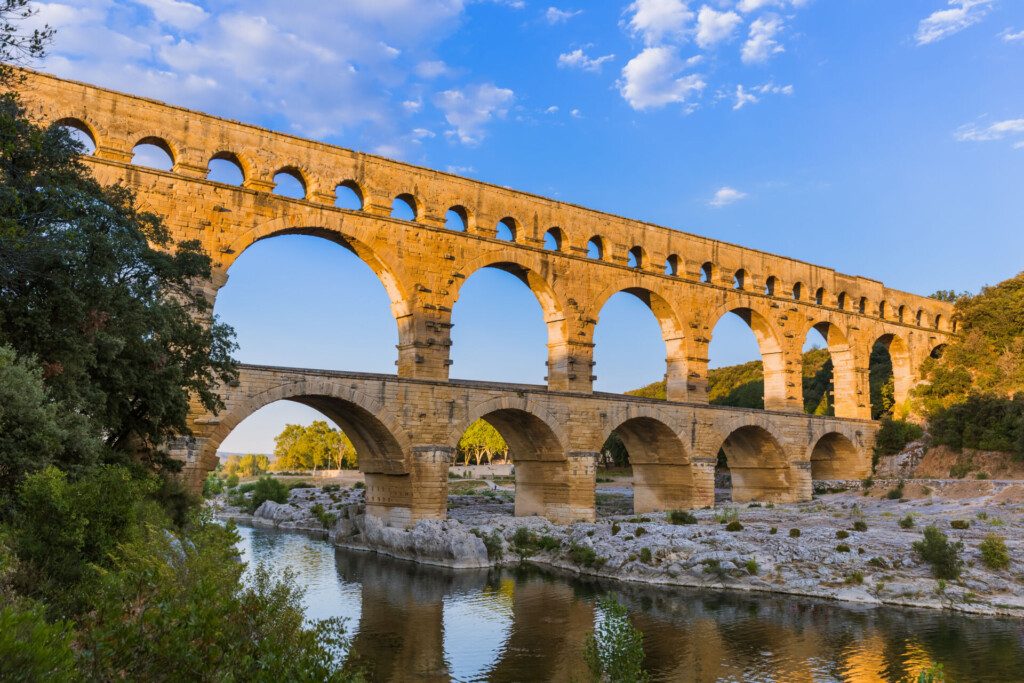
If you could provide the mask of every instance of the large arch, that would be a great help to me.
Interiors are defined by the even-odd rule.
[[[857,374],[855,357],[847,335],[843,329],[834,323],[826,321],[811,322],[802,333],[805,340],[813,329],[819,334],[824,341],[830,357],[832,366],[831,377],[833,387],[832,412],[836,417],[860,418],[865,417],[857,393]]]
[[[594,300],[595,321],[594,330],[600,323],[600,317],[606,306],[613,297],[621,293],[629,294],[643,303],[653,316],[660,330],[665,349],[665,391],[667,400],[687,400],[687,358],[684,327],[673,305],[660,293],[646,287],[640,287],[621,284],[609,288]]]
[[[450,293],[453,325],[456,323],[455,316],[456,307],[466,285],[477,273],[488,268],[507,273],[526,286],[538,304],[546,331],[547,365],[549,378],[552,369],[564,364],[564,355],[568,353],[569,336],[565,311],[562,297],[555,289],[553,285],[543,274],[546,270],[543,263],[527,263],[508,260],[508,253],[497,256],[487,255],[463,266],[461,272],[465,277],[459,278]]]
[[[764,398],[763,407],[767,410],[787,410],[790,404],[787,389],[786,365],[780,333],[764,314],[750,307],[738,307],[725,305],[714,312],[709,319],[708,329],[712,339],[714,329],[722,318],[731,313],[740,318],[753,333],[761,356],[764,387]],[[704,354],[707,358],[711,339],[709,339],[704,349]]]
[[[690,508],[694,506],[695,496],[695,482],[683,440],[676,432],[663,421],[655,417],[642,415],[625,419],[611,431],[619,436],[629,455],[629,461],[632,469],[634,514]]]
[[[871,467],[870,458],[863,449],[858,449],[848,437],[838,432],[829,432],[820,437],[811,447],[809,455],[812,480],[842,480],[859,479],[869,475]]]
[[[793,500],[793,484],[790,465],[785,452],[777,439],[763,426],[748,424],[734,429],[721,441],[720,449],[724,454],[731,475],[732,487],[732,501],[737,502],[761,501],[768,502],[788,502]]]
[[[901,337],[893,333],[885,333],[876,338],[869,349],[869,376],[871,411],[871,417],[876,420],[887,414],[901,414],[905,409],[913,384],[913,366],[907,342]],[[888,390],[884,386],[886,379],[891,376],[892,383],[892,406],[886,406]],[[891,371],[886,371],[885,366],[886,357],[891,366]]]

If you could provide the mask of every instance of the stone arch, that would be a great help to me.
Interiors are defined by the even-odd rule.
[[[833,369],[834,409],[836,417],[859,418],[864,417],[859,406],[860,401],[857,392],[857,380],[856,359],[846,331],[835,323],[828,321],[811,322],[802,331],[803,339],[813,329],[818,331],[824,339],[832,361]]]
[[[54,127],[64,127],[71,128],[80,132],[89,138],[93,147],[92,155],[100,148],[99,136],[95,127],[91,125],[84,119],[79,117],[69,116],[57,120],[51,125]]]
[[[746,270],[742,268],[734,272],[733,283],[733,289],[742,291],[746,289],[749,283],[749,278]]]
[[[606,252],[604,240],[600,235],[594,235],[588,240],[587,249],[588,258],[595,260],[605,260],[606,256]]]
[[[243,185],[251,176],[251,166],[248,162],[243,160],[239,155],[233,152],[225,150],[221,150],[211,155],[208,163],[216,160],[220,160],[229,162],[237,167],[241,175],[241,183],[238,185]]]
[[[765,427],[755,423],[748,422],[735,427],[717,442],[719,446],[714,452],[723,451],[732,477],[732,501],[737,502],[761,501],[774,502],[785,502],[794,500],[794,484],[789,461],[784,449],[774,435]]]
[[[812,480],[843,480],[860,479],[870,474],[870,458],[862,448],[858,448],[846,435],[833,431],[825,434],[816,440],[808,450]]]
[[[132,147],[132,164],[135,165],[135,150],[142,145],[149,145],[157,148],[164,152],[169,158],[172,171],[177,164],[179,158],[178,151],[165,139],[158,136],[144,136],[135,143]]]
[[[395,205],[396,202],[401,202],[407,205],[413,215],[409,220],[414,222],[419,220],[421,216],[421,208],[417,199],[412,193],[404,192],[395,195],[392,201],[392,207],[390,211],[393,218],[396,210]]]
[[[487,415],[501,411],[515,411],[521,413],[526,413],[543,423],[559,444],[567,444],[569,437],[565,430],[564,421],[558,419],[542,405],[524,395],[498,397],[470,406],[464,418],[457,421],[450,430],[448,442],[453,444],[457,444],[463,433],[475,422],[480,419],[486,419]]]
[[[349,190],[357,201],[359,207],[348,209],[362,211],[366,205],[366,196],[360,184],[354,180],[350,179],[346,179],[336,184],[334,188],[335,196],[335,206],[337,206],[338,198],[338,192],[339,188],[345,188]]]
[[[642,301],[653,314],[660,328],[666,352],[666,395],[669,400],[682,400],[686,398],[687,368],[687,357],[685,345],[685,328],[674,307],[664,295],[650,288],[631,286],[621,281],[608,288],[593,300],[594,328],[598,324],[601,312],[611,297],[620,292],[628,293]]]
[[[565,433],[552,417],[525,398],[496,398],[473,407],[468,413],[466,418],[451,434],[449,443],[455,445],[465,429],[478,419],[483,419],[494,427],[507,443],[515,469],[516,488],[515,501],[515,516],[539,515],[556,522],[565,523],[581,517],[592,517],[592,500],[583,502],[588,511],[581,516],[579,500],[575,500],[571,463],[565,451]],[[591,484],[590,499],[594,495]]]
[[[309,190],[310,186],[308,176],[298,166],[292,165],[287,165],[281,167],[272,174],[271,179],[274,184],[274,186],[271,192],[276,195],[278,194],[278,186],[277,177],[283,175],[288,176],[297,181],[301,188],[302,192],[302,196],[297,199],[305,200],[309,198]]]
[[[278,385],[256,394],[235,400],[229,395],[226,400],[227,408],[218,415],[216,427],[206,434],[202,450],[205,458],[214,455],[219,445],[235,427],[262,407],[281,400],[289,400],[306,405],[322,413],[339,425],[352,441],[359,457],[360,470],[367,473],[408,474],[411,445],[397,419],[383,403],[351,387],[342,385],[340,381],[316,380],[312,381],[294,381]],[[245,378],[243,366],[243,387]]]
[[[541,308],[548,333],[548,344],[549,352],[560,346],[564,346],[568,338],[568,332],[564,304],[561,296],[544,274],[550,270],[544,260],[548,254],[541,254],[537,261],[531,264],[507,260],[510,255],[506,249],[500,254],[487,254],[471,262],[464,264],[461,271],[465,277],[458,280],[458,284],[451,293],[452,308],[458,299],[461,288],[478,270],[489,267],[502,270],[512,275],[525,284],[535,296]],[[531,259],[534,255],[517,253],[514,257],[526,260]]]
[[[845,291],[838,293],[836,304],[836,308],[840,310],[845,311],[847,307],[847,295]]]
[[[375,250],[354,236],[339,229],[301,222],[298,217],[285,216],[269,221],[237,236],[223,251],[224,257],[221,264],[223,268],[229,269],[232,263],[250,246],[256,242],[278,236],[294,234],[316,236],[338,244],[355,254],[373,270],[384,287],[390,299],[392,313],[399,324],[399,336],[400,344],[412,332],[410,319],[412,312],[411,296],[397,274],[398,270],[389,263]]]
[[[679,258],[677,254],[671,254],[666,258],[664,270],[664,274],[673,277],[677,277],[679,274]]]
[[[643,270],[646,266],[646,253],[642,246],[636,245],[627,250],[627,266],[636,270]]]
[[[645,414],[628,416],[609,431],[617,434],[628,452],[633,475],[633,504],[635,513],[641,513],[694,507],[695,483],[683,438],[662,419],[651,415],[652,411],[638,411]]]
[[[776,293],[779,287],[779,279],[773,275],[766,278],[765,283],[765,287],[764,294],[767,296],[776,296]]]
[[[869,348],[869,357],[876,344],[880,344],[887,350],[892,364],[894,410],[898,410],[900,406],[904,405],[908,398],[913,384],[913,365],[909,347],[906,341],[898,335],[893,333],[883,333],[872,342]]]
[[[781,334],[771,321],[762,313],[751,307],[745,307],[727,303],[715,310],[707,320],[706,326],[708,339],[703,343],[702,353],[704,360],[708,358],[710,339],[714,329],[723,316],[729,313],[733,313],[742,319],[752,331],[757,342],[762,361],[764,381],[764,409],[769,410],[784,410],[788,407],[785,368],[785,361]]]
[[[564,230],[557,226],[553,226],[545,232],[545,249],[558,252],[564,251],[567,241]],[[550,242],[547,240],[550,236]]]

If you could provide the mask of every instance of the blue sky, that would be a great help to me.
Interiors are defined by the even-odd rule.
[[[43,68],[64,75],[681,229],[830,266],[922,294],[941,288],[974,290],[1020,271],[1024,247],[1024,3],[1013,0],[653,0],[594,2],[511,0],[350,0],[332,3],[303,1],[68,0],[35,5],[59,33]],[[262,243],[241,256],[217,305],[217,313],[237,328],[244,361],[393,372],[395,332],[383,292],[366,267],[340,248],[312,238],[288,237]],[[454,312],[453,376],[538,382],[544,373],[544,331],[538,306],[521,284],[500,273],[483,272],[472,278]],[[618,391],[658,379],[664,370],[664,350],[651,315],[622,294],[604,310],[596,333],[598,389]],[[284,419],[311,420],[305,409],[273,406],[241,426],[225,445],[228,450],[265,450]],[[756,346],[742,324],[725,320],[713,339],[713,365],[756,358]]]

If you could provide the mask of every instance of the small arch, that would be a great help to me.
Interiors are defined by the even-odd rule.
[[[175,163],[175,158],[170,146],[162,138],[149,136],[142,139],[133,147],[133,154],[131,162],[134,165],[165,171],[171,171]]]
[[[951,322],[951,331],[956,334],[959,330],[959,319],[954,317]]]
[[[673,277],[678,276],[679,258],[677,255],[673,254],[667,257],[665,262],[664,273],[669,276]]]
[[[800,281],[794,284],[792,291],[792,299],[796,301],[800,301],[803,297],[803,285]]]
[[[941,330],[942,318],[941,314],[936,314],[934,318],[934,329]]]
[[[846,436],[837,432],[831,432],[821,437],[814,445],[810,453],[811,475],[812,480],[848,480],[864,478],[870,472],[870,460],[863,451],[859,450]]]
[[[552,227],[545,233],[544,240],[544,249],[552,251],[562,251],[564,240],[564,232],[558,227]]]
[[[878,307],[878,317],[882,319],[886,319],[887,313],[887,306],[885,301],[880,301]]]
[[[398,195],[393,199],[392,208],[390,216],[395,219],[407,221],[415,221],[418,216],[418,209],[416,199],[412,194],[407,193],[403,193]]]
[[[627,252],[627,267],[634,269],[641,269],[644,265],[645,259],[644,250],[639,246],[634,246]]]
[[[335,187],[335,201],[334,206],[341,209],[359,211],[363,209],[364,205],[364,195],[359,185],[354,180],[344,180]]]
[[[517,223],[512,217],[504,217],[496,224],[496,238],[503,241],[514,242],[517,240]]]
[[[776,291],[778,283],[778,278],[774,276],[769,276],[766,281],[765,286],[765,295],[770,296],[775,296]]]
[[[468,229],[468,212],[465,207],[456,204],[448,209],[445,216],[445,225],[446,229],[459,232],[466,232]]]
[[[241,161],[233,152],[221,151],[213,155],[209,161],[208,168],[207,180],[233,186],[240,186],[244,183],[245,175]]]
[[[825,290],[823,287],[819,287],[815,292],[814,300],[816,305],[823,306],[825,301]]]
[[[788,461],[784,451],[776,438],[764,428],[756,425],[746,425],[733,430],[722,442],[719,451],[723,456],[731,481],[733,502],[765,501],[782,502],[792,499]]]
[[[929,354],[931,358],[936,359],[941,359],[947,347],[947,344],[943,343],[934,347]]]
[[[736,271],[734,275],[733,282],[733,288],[739,290],[743,290],[746,288],[747,274],[744,268]]]
[[[858,312],[861,314],[866,314],[867,306],[867,298],[862,296],[858,302]]]
[[[924,310],[920,309],[916,312],[915,319],[915,324],[920,327],[922,325],[924,314]]]
[[[904,322],[906,307],[905,305],[900,305],[897,310],[897,318],[899,322]]]
[[[596,260],[604,260],[604,244],[603,239],[599,236],[594,236],[587,242],[587,257]]]
[[[840,292],[837,298],[837,308],[840,310],[846,310],[847,302],[847,296],[845,292]]]
[[[85,122],[80,119],[70,117],[59,120],[52,125],[56,128],[64,129],[74,141],[81,145],[83,156],[93,156],[97,148],[96,136],[91,128]]]
[[[306,198],[307,188],[306,182],[301,172],[296,167],[284,167],[277,172],[273,177],[274,186],[272,192],[275,195],[301,200]]]
[[[700,281],[704,283],[711,284],[713,280],[714,270],[714,265],[709,261],[702,264],[700,271]]]

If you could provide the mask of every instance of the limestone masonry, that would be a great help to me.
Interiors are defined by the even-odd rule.
[[[227,408],[218,415],[193,414],[193,438],[176,445],[189,481],[196,487],[216,464],[216,447],[241,420],[269,402],[287,398],[315,407],[342,426],[357,447],[367,479],[368,511],[394,526],[446,515],[447,466],[463,430],[476,418],[487,418],[507,440],[517,466],[517,514],[539,514],[560,522],[594,517],[595,458],[612,429],[621,435],[633,460],[637,512],[713,504],[713,470],[719,447],[727,452],[737,500],[809,500],[812,480],[865,477],[877,425],[869,420],[869,353],[877,340],[887,345],[893,360],[896,400],[901,403],[918,380],[916,368],[957,330],[952,305],[818,266],[419,167],[303,139],[76,82],[27,71],[22,91],[26,106],[43,122],[69,125],[89,134],[97,149],[86,161],[101,183],[123,183],[136,192],[141,207],[164,216],[175,240],[200,240],[214,260],[214,275],[204,290],[214,299],[236,257],[257,240],[284,234],[312,234],[348,247],[373,269],[388,292],[399,332],[397,376],[244,366],[237,386],[222,388]],[[498,267],[518,277],[537,296],[548,328],[547,387],[448,380],[451,312],[463,281],[483,267]],[[659,322],[665,343],[668,402],[594,393],[593,331],[604,302],[623,290],[646,302]],[[748,322],[759,343],[765,372],[764,411],[707,406],[708,344],[716,322],[731,311]],[[800,350],[812,326],[825,336],[834,364],[835,418],[803,415]],[[174,162],[170,173],[131,165],[134,147],[142,142],[163,148]],[[211,159],[227,159],[239,165],[245,180],[238,187],[206,180]],[[272,195],[275,174],[285,171],[302,181],[304,200]],[[361,200],[361,211],[335,208],[336,189],[350,187]],[[395,198],[406,200],[416,215],[411,222],[390,217]],[[446,230],[445,215],[451,209],[464,219],[466,231]],[[497,238],[499,221],[510,229],[512,241]]]

